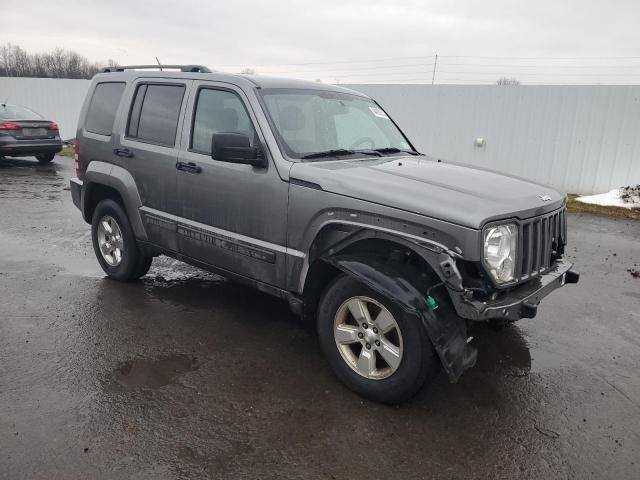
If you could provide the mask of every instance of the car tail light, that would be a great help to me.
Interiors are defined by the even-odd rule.
[[[57,123],[53,122],[51,122],[48,127],[49,130],[58,130],[59,128]]]
[[[0,123],[0,130],[18,130],[19,128],[17,124],[10,122],[6,122],[4,123]]]
[[[77,139],[76,138],[74,145],[74,157],[75,167],[76,177],[80,178],[80,174],[79,153],[79,143]]]

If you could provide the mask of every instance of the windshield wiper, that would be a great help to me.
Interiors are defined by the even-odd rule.
[[[354,154],[357,153],[353,150],[341,149],[334,149],[330,150],[311,153],[305,155],[300,158],[302,159],[309,159],[329,157]]]
[[[332,157],[349,155],[360,154],[378,156],[382,155],[380,153],[374,150],[359,150],[337,149],[332,149],[330,150],[310,153],[301,157],[301,159],[311,159]]]
[[[403,153],[405,153],[416,156],[417,155],[424,155],[419,152],[411,150],[404,150],[394,147],[387,147],[383,148],[373,150],[382,154]]]

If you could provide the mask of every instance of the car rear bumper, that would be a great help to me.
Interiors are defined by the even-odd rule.
[[[536,315],[538,306],[541,300],[555,290],[569,283],[578,283],[580,274],[572,269],[573,265],[564,259],[556,260],[554,265],[549,271],[510,291],[504,296],[495,301],[484,302],[475,300],[464,300],[464,308],[456,308],[461,316],[473,320],[503,319],[509,321],[513,321],[522,318],[532,318]]]
[[[70,181],[70,189],[73,203],[76,207],[82,211],[82,201],[81,203],[83,182],[77,178],[71,178]]]
[[[23,155],[34,155],[38,153],[56,153],[62,150],[62,141],[60,137],[52,138],[19,139],[9,135],[0,135],[0,155],[14,155],[18,156]]]
[[[11,137],[7,139],[0,138],[0,155],[7,156],[33,155],[43,153],[56,153],[62,150],[62,141],[59,139],[49,139],[19,140]]]

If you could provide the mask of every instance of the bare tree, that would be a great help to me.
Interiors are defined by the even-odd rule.
[[[510,85],[520,85],[520,81],[515,78],[504,77],[500,77],[496,82],[497,85],[507,86]]]
[[[70,51],[59,48],[47,53],[31,54],[18,46],[8,43],[0,48],[0,76],[19,77],[37,77],[86,79],[91,77],[100,70],[100,63],[92,62],[74,51]],[[110,59],[107,63],[110,67],[118,64],[115,60]]]

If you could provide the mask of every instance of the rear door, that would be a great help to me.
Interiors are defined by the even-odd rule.
[[[176,163],[178,156],[178,148],[191,80],[143,77],[136,80],[132,85],[133,93],[130,97],[130,106],[118,142],[113,151],[116,163],[122,166],[132,174],[142,202],[141,214],[150,242],[159,246],[173,251],[177,250],[175,216],[177,212],[176,189]]]

